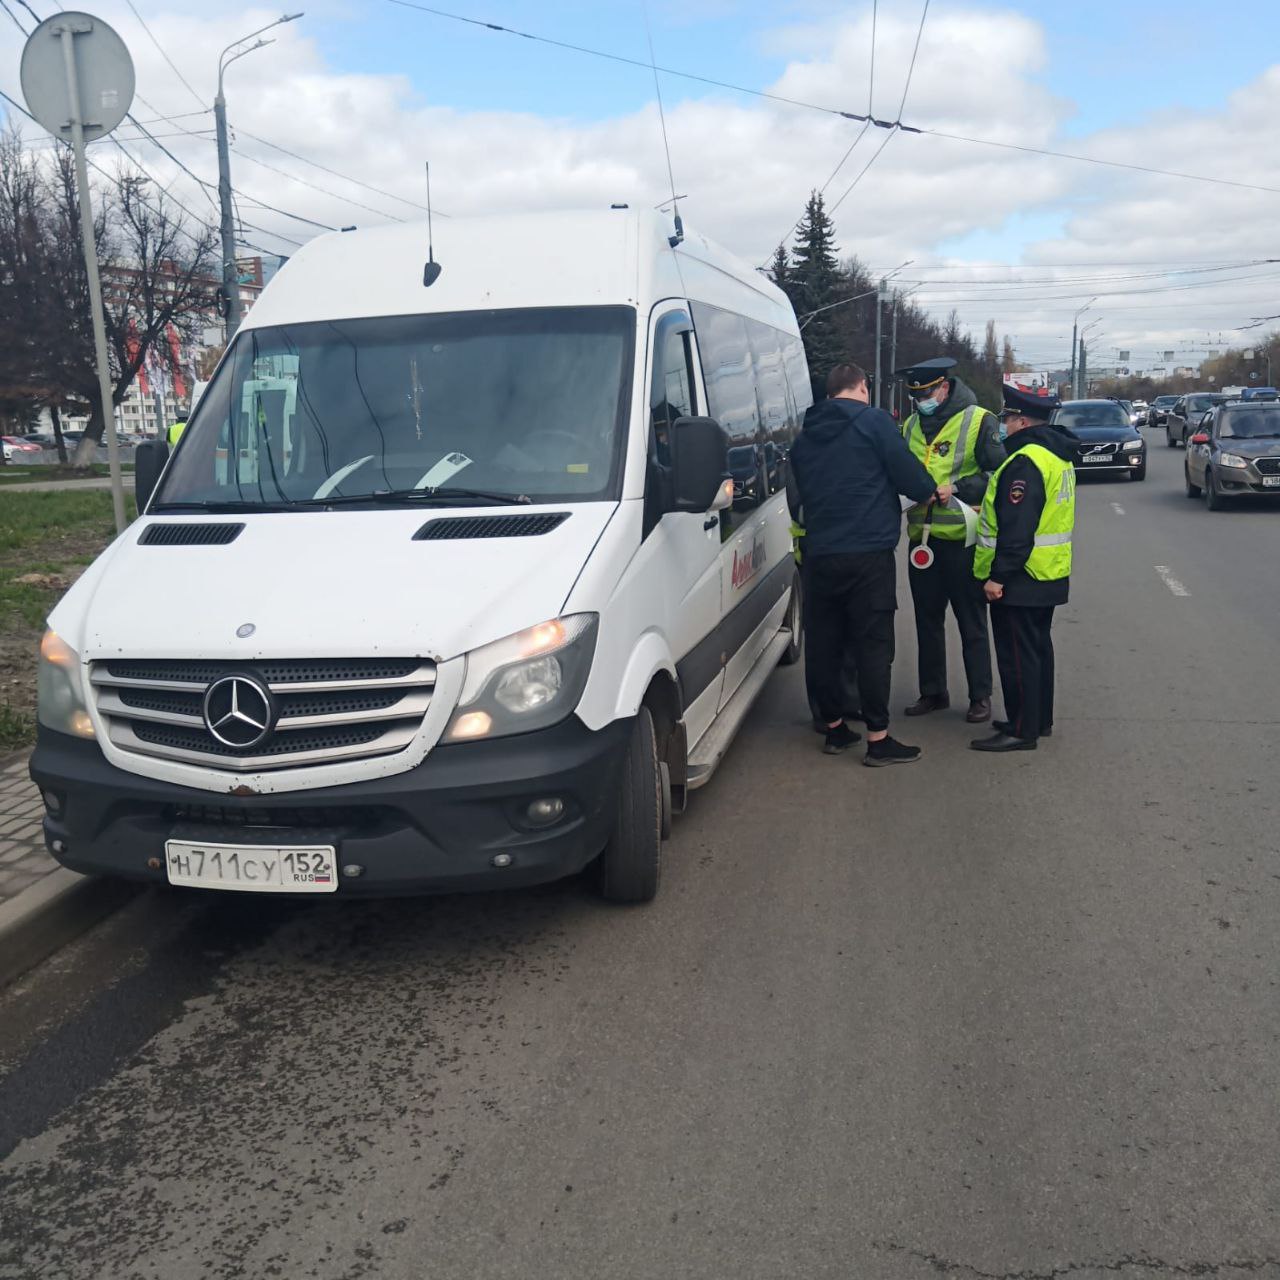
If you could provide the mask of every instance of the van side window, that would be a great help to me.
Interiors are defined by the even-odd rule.
[[[747,320],[747,326],[755,374],[759,418],[763,429],[764,464],[768,493],[775,493],[785,486],[784,464],[794,414],[785,371],[782,345],[785,339],[781,332],[754,320]]]
[[[696,327],[708,402],[708,411],[730,435],[732,446],[739,447],[756,441],[759,428],[759,414],[746,321],[743,317],[704,304],[692,303],[692,309]]]
[[[670,426],[680,417],[694,416],[697,410],[690,337],[692,326],[689,317],[684,312],[675,312],[661,318],[655,331],[653,372],[650,399],[652,453],[662,466],[670,466]]]

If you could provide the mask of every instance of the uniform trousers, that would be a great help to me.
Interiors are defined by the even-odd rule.
[[[934,562],[927,570],[907,569],[913,599],[918,649],[920,695],[925,696],[945,696],[948,692],[946,648],[946,616],[948,604],[955,615],[961,635],[962,653],[970,702],[991,697],[993,681],[985,599],[981,585],[973,575],[975,549],[959,541],[932,538],[928,544],[934,553]]]
[[[894,617],[896,606],[896,566],[893,550],[813,556],[809,571],[810,597],[810,640],[808,654],[812,660],[821,716],[828,724],[840,720],[845,710],[842,676],[849,653],[856,663],[858,688],[866,727],[872,733],[888,729],[891,674],[895,646]]]
[[[996,655],[1006,707],[1006,718],[1010,721],[1013,737],[1035,740],[1053,726],[1054,708],[1055,657],[1051,632],[1054,606],[1017,606],[994,602],[991,606],[991,619]]]

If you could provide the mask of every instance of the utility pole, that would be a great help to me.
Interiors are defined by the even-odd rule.
[[[1069,385],[1069,398],[1074,399],[1080,398],[1078,394],[1077,381],[1077,335],[1078,317],[1073,323]]]
[[[897,362],[896,350],[897,345],[898,312],[899,296],[898,291],[895,290],[892,297],[891,310],[891,326],[890,355],[888,368],[891,379]],[[892,382],[891,387],[889,406],[890,412],[896,411],[897,405],[897,382]]]
[[[226,295],[226,340],[229,344],[241,324],[242,312],[238,269],[236,260],[233,205],[229,163],[229,148],[223,80],[226,69],[234,61],[275,41],[259,39],[247,48],[238,47],[278,26],[304,16],[302,12],[286,15],[227,46],[219,57],[217,90],[214,101],[219,176],[218,181],[223,288]]]
[[[1079,384],[1084,394],[1078,394],[1072,398],[1087,398],[1088,389],[1086,345],[1082,339],[1079,348]]]
[[[881,278],[876,295],[875,340],[875,370],[874,405],[882,408],[882,317],[883,307],[887,294],[887,282],[886,278]]]

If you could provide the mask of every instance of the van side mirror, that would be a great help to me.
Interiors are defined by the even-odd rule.
[[[723,493],[727,477],[726,463],[729,447],[729,435],[716,420],[708,417],[683,417],[676,420],[671,426],[671,481],[672,507],[674,511],[702,514],[729,504],[732,498],[724,500]]]
[[[169,451],[167,441],[145,441],[138,445],[134,451],[135,471],[135,494],[138,513],[142,514],[149,502],[168,459]]]

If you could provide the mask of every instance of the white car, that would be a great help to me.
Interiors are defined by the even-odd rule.
[[[712,774],[775,666],[799,658],[802,614],[785,491],[787,455],[812,394],[798,323],[785,295],[746,263],[655,214],[619,210],[451,221],[425,274],[427,228],[409,223],[312,239],[269,283],[237,334],[169,459],[162,443],[137,449],[139,520],[96,561],[53,611],[42,648],[38,743],[30,769],[46,799],[45,837],[55,857],[76,870],[220,890],[364,895],[512,886],[556,879],[595,863],[606,898],[637,902],[654,896],[670,818]]]
[[[1149,417],[1149,406],[1147,402],[1142,400],[1136,400],[1132,402],[1132,410],[1131,421],[1134,426],[1143,426],[1147,425]]]

